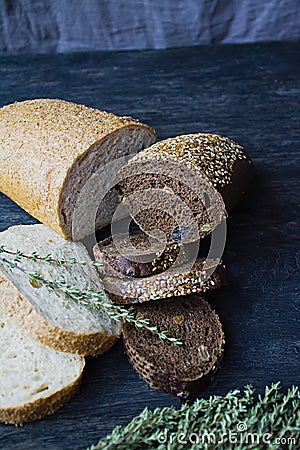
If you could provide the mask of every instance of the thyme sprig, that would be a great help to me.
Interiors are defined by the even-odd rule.
[[[99,441],[98,445],[93,445],[87,450],[100,450],[155,449],[181,450],[192,449],[199,449],[208,450],[217,449],[226,450],[231,447],[237,450],[254,449],[252,450],[278,449],[282,448],[291,449],[299,448],[300,440],[300,393],[298,387],[292,386],[285,395],[281,390],[279,382],[265,387],[264,395],[256,395],[253,386],[245,386],[243,394],[238,389],[230,391],[223,397],[214,395],[206,399],[197,399],[192,405],[184,404],[179,410],[174,407],[156,408],[153,412],[146,408],[128,424],[123,427],[118,426],[108,435]]]
[[[104,293],[100,291],[96,291],[92,289],[81,290],[74,286],[68,285],[64,280],[46,279],[38,272],[29,272],[21,266],[16,261],[12,261],[6,258],[0,257],[0,260],[4,262],[10,271],[16,269],[27,275],[32,286],[37,288],[44,285],[49,291],[58,291],[64,294],[65,297],[70,299],[83,306],[87,307],[91,307],[97,310],[103,309],[112,320],[130,323],[139,329],[144,328],[157,335],[159,339],[170,341],[173,345],[179,346],[183,344],[180,340],[169,336],[167,331],[165,330],[160,331],[156,325],[151,325],[149,319],[140,314],[136,315],[134,312],[129,310],[106,299]]]
[[[62,265],[72,265],[76,264],[83,265],[88,265],[97,267],[98,266],[103,266],[103,264],[99,262],[93,261],[80,261],[75,258],[67,258],[69,259],[61,258],[54,258],[50,253],[42,257],[38,252],[33,252],[30,254],[26,254],[19,250],[13,251],[8,249],[1,245],[0,246],[0,254],[3,253],[8,254],[14,257],[13,260],[15,262],[21,262],[22,259],[30,260],[34,262],[41,261],[51,264],[55,264],[59,266]]]

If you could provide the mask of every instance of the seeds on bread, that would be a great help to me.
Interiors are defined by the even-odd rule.
[[[131,215],[140,228],[148,235],[154,236],[158,228],[167,236],[168,242],[177,241],[184,238],[186,242],[203,237],[211,232],[239,202],[253,175],[253,164],[241,145],[225,137],[206,133],[199,133],[179,136],[161,141],[142,151],[133,158],[119,170],[117,190],[119,197],[129,210]],[[190,211],[197,224],[197,233],[191,229],[191,220],[187,218],[187,211],[183,209],[178,197],[182,200]],[[155,188],[155,194],[151,196],[151,203],[147,201],[147,193]],[[190,177],[193,185],[186,184]],[[177,214],[177,222],[172,213]],[[181,224],[178,230],[178,220]]]
[[[99,271],[106,275],[114,275],[119,274],[131,277],[144,277],[163,272],[173,265],[179,256],[180,252],[182,253],[180,256],[181,262],[184,262],[184,255],[187,251],[179,242],[162,247],[162,243],[159,240],[151,238],[138,230],[130,234],[121,234],[115,235],[104,240],[95,245],[93,250],[96,261],[101,262],[104,267],[99,267]]]
[[[151,300],[159,300],[163,298],[170,298],[197,293],[203,293],[208,290],[220,288],[227,283],[226,273],[224,265],[215,260],[207,260],[198,258],[191,269],[185,265],[179,266],[174,269],[171,268],[166,271],[150,277],[138,278],[133,278],[113,276],[107,276],[102,279],[104,287],[113,301],[118,304],[142,303]]]

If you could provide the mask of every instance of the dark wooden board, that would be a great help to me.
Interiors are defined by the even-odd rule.
[[[66,99],[122,114],[135,116],[155,127],[160,138],[188,132],[207,131],[219,133],[231,137],[244,146],[253,159],[256,169],[256,179],[240,206],[228,222],[228,237],[224,259],[228,269],[230,283],[228,287],[210,296],[211,303],[220,315],[227,337],[227,345],[224,363],[213,384],[203,395],[223,394],[230,389],[252,383],[260,390],[269,382],[280,380],[285,388],[299,383],[299,278],[300,256],[299,233],[299,105],[300,92],[299,73],[299,45],[295,43],[189,48],[154,51],[85,53],[50,56],[36,55],[0,58],[0,105],[29,98],[53,97]],[[82,449],[95,442],[118,424],[124,424],[146,406],[179,405],[175,398],[150,389],[133,371],[127,362],[121,340],[111,351],[97,359],[89,359],[82,387],[73,400],[54,415],[36,423],[26,424],[22,429],[0,424],[0,448],[7,450],[52,449]],[[7,198],[0,194],[0,230],[19,223],[34,223],[33,219]]]

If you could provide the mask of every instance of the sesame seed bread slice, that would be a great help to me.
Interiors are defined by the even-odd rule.
[[[21,329],[24,333],[46,345],[50,346],[57,350],[86,355],[96,355],[102,353],[111,347],[120,334],[120,323],[110,319],[104,310],[78,304],[75,300],[68,298],[58,290],[49,291],[42,283],[29,282],[28,274],[16,269],[10,271],[3,259],[12,260],[13,256],[3,253],[0,256],[0,266],[3,276],[0,281],[3,290],[9,289],[12,282],[19,292],[13,299],[8,295],[3,297],[2,302],[4,310]],[[43,256],[49,254],[56,259],[69,259],[74,258],[87,264],[66,264],[58,265],[41,261],[36,262],[22,258],[18,265],[28,272],[38,272],[44,279],[64,281],[68,286],[75,286],[81,290],[92,289],[103,294],[103,298],[108,300],[96,269],[89,264],[91,261],[83,244],[67,241],[46,226],[38,224],[39,225],[22,225],[12,227],[0,234],[0,244],[9,250],[14,251],[18,249],[29,255],[36,252]]]
[[[99,272],[105,275],[114,275],[119,274],[131,277],[144,277],[163,272],[173,265],[175,261],[182,264],[188,256],[188,249],[178,242],[164,247],[158,239],[151,238],[138,230],[130,234],[118,234],[108,238],[100,242],[94,246],[93,250],[96,261],[100,262],[104,265],[98,268]]]
[[[23,334],[15,325],[11,318],[3,310],[1,301],[0,306],[0,345],[1,349],[0,360],[0,422],[20,425],[26,422],[40,419],[45,416],[53,413],[67,402],[76,392],[79,387],[84,367],[84,357],[56,351],[42,345]],[[18,295],[16,288],[12,284],[3,291],[1,284],[0,289],[1,300],[5,297],[10,296],[11,300]]]
[[[127,323],[123,325],[123,337],[127,355],[132,366],[145,381],[149,383],[152,388],[160,390],[176,396],[182,400],[192,398],[205,388],[216,372],[223,356],[225,342],[222,326],[217,315],[206,301],[200,297],[195,295],[187,297],[179,297],[172,299],[164,299],[159,302],[150,302],[132,307],[136,314],[145,316],[160,330],[168,330],[169,335],[182,341],[183,345],[175,346],[168,340],[160,340],[158,336],[145,329],[137,329]]]
[[[113,301],[118,304],[142,303],[151,300],[159,300],[163,298],[173,298],[198,293],[202,293],[208,290],[217,289],[227,284],[227,280],[225,266],[217,260],[207,260],[199,257],[191,268],[185,264],[174,268],[170,268],[166,271],[152,276],[141,278],[133,278],[117,276],[106,276],[102,279],[104,287]]]
[[[160,141],[136,155],[117,172],[118,183],[116,187],[119,197],[126,206],[134,220],[145,233],[151,236],[157,236],[157,229],[165,233],[168,242],[177,242],[181,240],[185,242],[196,240],[210,233],[238,203],[247,187],[253,175],[253,164],[241,146],[226,137],[205,133],[178,136]]]
[[[135,153],[155,142],[156,138],[154,130],[130,117],[120,117],[110,113],[85,106],[57,99],[36,99],[13,103],[0,108],[0,190],[33,216],[70,240],[80,240],[109,223],[118,203],[114,190],[110,190],[112,180],[115,174],[118,158]]]

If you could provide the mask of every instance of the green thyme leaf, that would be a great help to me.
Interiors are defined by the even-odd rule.
[[[125,426],[118,426],[109,434],[100,440],[97,445],[93,445],[87,450],[137,450],[141,449],[178,450],[196,449],[207,450],[226,450],[231,448],[235,450],[295,449],[300,447],[300,396],[299,387],[293,386],[285,394],[281,391],[279,382],[266,387],[263,395],[256,395],[253,386],[245,386],[243,394],[238,390],[229,391],[224,397],[214,395],[206,399],[198,399],[191,405],[185,404],[178,409],[174,407],[156,408],[153,412],[146,408],[141,413]]]
[[[138,328],[145,328],[157,335],[162,340],[169,340],[175,345],[182,345],[181,341],[175,338],[169,337],[166,332],[160,332],[156,325],[152,325],[148,319],[140,315],[136,316],[126,308],[115,304],[111,301],[106,299],[103,292],[99,292],[89,289],[82,291],[75,286],[71,286],[62,280],[47,280],[42,275],[37,272],[28,272],[23,267],[18,264],[20,258],[28,258],[28,255],[24,256],[19,250],[13,253],[14,257],[13,261],[0,256],[0,260],[5,263],[9,271],[17,270],[21,271],[28,276],[30,284],[35,288],[40,288],[44,286],[50,291],[57,290],[64,294],[65,297],[85,307],[91,307],[95,309],[103,309],[112,320],[126,322],[136,326]],[[29,258],[37,258],[36,261],[40,261],[40,257],[33,253]],[[41,260],[49,259],[51,262],[56,261],[48,255]],[[5,250],[5,253],[10,253]]]

